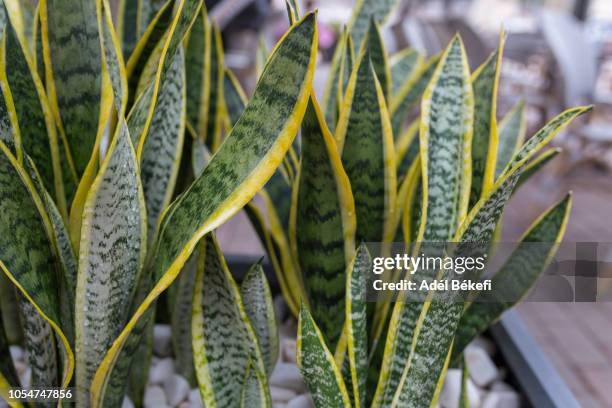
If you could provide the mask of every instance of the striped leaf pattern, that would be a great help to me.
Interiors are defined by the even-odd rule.
[[[46,73],[46,82],[51,105],[60,129],[67,144],[68,155],[73,162],[76,174],[80,177],[88,163],[93,150],[97,134],[100,114],[101,86],[102,81],[101,52],[95,2],[84,0],[76,2],[69,0],[41,0],[40,5],[43,44]]]
[[[344,318],[345,271],[354,251],[355,217],[355,209],[349,181],[341,163],[335,142],[324,121],[316,100],[311,96],[302,125],[302,157],[295,201],[292,206],[292,222],[295,226],[292,236],[294,240],[301,273],[310,302],[314,318],[322,327],[329,345],[333,348],[340,335]]]
[[[146,248],[146,224],[143,193],[138,173],[138,167],[125,122],[123,122],[88,196],[84,209],[79,260],[79,273],[77,285],[76,314],[76,346],[78,350],[76,366],[77,390],[76,395],[78,405],[89,406],[89,390],[91,381],[102,358],[125,323],[143,262]]]
[[[202,7],[192,27],[188,40],[188,44],[185,50],[187,91],[187,119],[197,134],[207,120],[208,110],[210,98],[209,79],[210,75],[211,63],[210,59],[212,40],[212,27],[207,15],[205,7]]]
[[[270,401],[267,397],[267,391],[265,388],[265,382],[262,377],[253,366],[249,363],[242,388],[242,391],[240,404],[240,408],[260,408],[271,407]]]
[[[529,180],[532,176],[538,173],[538,172],[561,152],[561,148],[553,148],[555,149],[550,149],[542,153],[526,164],[517,183],[517,187],[523,184]]]
[[[423,63],[423,57],[415,49],[407,48],[393,55],[389,61],[391,73],[391,96],[394,96]]]
[[[480,293],[464,312],[459,323],[454,344],[453,353],[454,359],[458,356],[470,341],[492,324],[507,310],[519,302],[511,299],[521,299],[526,295],[541,274],[545,270],[558,248],[557,244],[562,240],[572,204],[571,194],[568,194],[565,198],[545,212],[528,230],[521,239],[519,245],[499,271],[492,277],[492,286],[497,289],[492,293]]]
[[[336,134],[336,138],[344,167],[349,178],[355,201],[357,223],[356,236],[357,241],[375,242],[387,239],[389,223],[393,218],[396,190],[396,172],[393,141],[388,113],[382,89],[370,61],[369,52],[367,47],[362,54],[357,66],[353,72],[346,94]]]
[[[240,406],[242,384],[250,362],[254,361],[253,369],[261,373],[265,371],[255,335],[243,306],[238,289],[229,271],[214,237],[206,234],[203,245],[204,266],[197,276],[195,285],[192,315],[192,336],[196,372],[203,402],[208,408]],[[266,380],[263,384],[267,387]]]
[[[161,214],[171,201],[180,162],[185,132],[185,109],[186,105],[185,90],[185,76],[184,55],[180,46],[173,58],[173,62],[161,84],[157,103],[153,115],[149,132],[144,144],[140,161],[140,168],[147,209],[147,219],[148,239],[152,240]]]
[[[320,331],[308,310],[302,305],[299,315],[297,345],[297,362],[304,379],[313,399],[316,408],[351,408],[351,403],[340,370],[337,366],[332,355],[327,347]]]
[[[159,240],[154,244],[155,252],[151,262],[151,271],[154,284],[153,289],[144,299],[107,354],[96,374],[92,388],[92,396],[97,399],[117,356],[133,329],[141,330],[150,316],[147,310],[161,292],[171,284],[203,235],[215,228],[245,205],[272,174],[279,164],[294,137],[305,109],[308,95],[312,82],[316,45],[316,27],[314,14],[309,14],[289,31],[273,54],[259,82],[252,99],[225,142],[199,177],[177,200],[167,211],[161,224]]]
[[[346,282],[346,319],[348,351],[348,359],[350,367],[352,386],[353,406],[357,408],[366,406],[366,383],[368,371],[368,341],[366,291],[368,274],[371,269],[371,258],[366,246],[362,243],[358,248],[353,261],[349,268],[349,272]]]
[[[17,126],[13,123],[16,122],[14,114],[12,118],[11,113],[15,112],[14,106],[12,102],[12,96],[8,87],[4,82],[0,82],[0,139],[6,146],[10,148],[11,152],[15,154],[15,148],[16,144],[20,149],[21,141]],[[8,101],[6,95],[9,95],[10,99]]]
[[[322,101],[322,108],[325,113],[325,120],[329,127],[334,129],[336,125],[344,91],[344,89],[340,89],[340,83],[344,85],[348,82],[352,68],[352,58],[353,52],[350,35],[345,29],[338,41],[330,67],[330,71],[328,76]]]
[[[499,133],[498,148],[496,164],[496,178],[499,176],[512,157],[519,149],[525,138],[527,127],[525,112],[525,105],[524,101],[520,101],[509,111],[499,124]]]
[[[255,333],[263,360],[267,376],[271,374],[278,359],[279,347],[278,330],[270,288],[260,261],[251,267],[240,286],[240,292],[246,313]]]
[[[366,37],[369,26],[371,20],[373,20],[378,24],[383,24],[386,19],[398,2],[395,0],[358,0],[353,8],[353,12],[350,19],[348,27],[353,39],[355,53],[357,53],[360,48],[362,41]]]
[[[368,30],[367,39],[367,45],[372,65],[382,88],[385,98],[388,98],[391,94],[391,72],[387,57],[387,52],[381,36],[380,29],[376,22],[372,19]]]
[[[227,114],[227,118],[229,121],[228,132],[238,120],[244,109],[247,103],[247,99],[243,89],[232,71],[228,69],[225,69],[224,74],[224,86],[223,84],[224,102],[225,110]]]

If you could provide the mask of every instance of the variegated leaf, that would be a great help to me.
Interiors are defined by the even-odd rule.
[[[138,166],[125,122],[123,122],[104,161],[88,195],[84,210],[79,259],[79,271],[75,309],[77,358],[76,363],[76,402],[82,406],[89,406],[89,391],[92,379],[104,355],[125,324],[144,260],[146,245],[146,220],[143,193],[138,172]]]
[[[224,84],[223,88],[224,96],[224,103],[229,122],[228,131],[230,130],[238,120],[248,102],[245,94],[238,80],[231,70],[225,68],[224,75]]]
[[[366,298],[367,276],[371,269],[371,258],[366,246],[362,243],[357,250],[355,258],[349,268],[346,283],[346,319],[348,354],[352,384],[353,406],[357,408],[366,406],[366,383],[368,372],[368,357],[367,305]]]
[[[217,26],[213,25],[212,32],[212,36],[210,68],[210,75],[207,79],[205,86],[208,86],[209,92],[209,103],[207,109],[206,123],[199,123],[197,129],[199,136],[203,138],[213,153],[217,150],[221,142],[223,119],[223,105],[224,65],[223,46],[221,38],[221,31]]]
[[[160,85],[158,100],[153,115],[148,135],[145,141],[140,159],[140,169],[146,204],[148,239],[152,241],[162,212],[169,204],[172,198],[180,161],[185,133],[185,108],[186,104],[185,93],[185,63],[182,48],[180,46],[173,58],[173,62]]]
[[[387,52],[383,40],[381,36],[380,29],[376,22],[372,19],[368,30],[367,39],[367,46],[369,50],[369,55],[377,77],[379,81],[386,99],[391,96],[391,72],[387,57]]]
[[[102,54],[96,7],[94,1],[80,0],[76,3],[72,0],[41,0],[40,7],[42,35],[46,74],[46,83],[51,107],[60,130],[67,145],[68,158],[71,162],[78,178],[83,173],[92,154],[99,130],[102,75]]]
[[[558,243],[562,240],[572,204],[571,194],[568,194],[563,200],[553,206],[536,220],[521,239],[519,244],[502,267],[492,278],[492,285],[495,292],[481,292],[469,305],[462,315],[455,337],[453,352],[454,360],[458,357],[471,340],[500,318],[504,311],[508,310],[527,294],[538,278],[545,270],[558,248]]]
[[[355,246],[354,239],[356,225],[355,208],[350,183],[342,165],[336,144],[324,121],[316,100],[311,96],[302,125],[302,152],[301,167],[292,205],[291,230],[290,234],[299,262],[300,270],[312,309],[313,316],[323,329],[327,343],[333,349],[341,333],[344,319],[344,298],[346,282],[345,271],[353,256]]]
[[[270,288],[260,261],[251,267],[241,284],[240,291],[245,311],[255,332],[265,367],[267,375],[271,375],[278,358],[279,348],[278,330]]]
[[[408,79],[411,78],[418,68],[423,65],[423,58],[421,54],[415,50],[410,48],[407,48],[391,56],[389,63],[391,72],[391,96],[395,96]]]
[[[98,401],[118,355],[132,331],[141,332],[151,315],[149,307],[156,299],[174,280],[201,237],[221,224],[247,203],[273,173],[293,140],[305,109],[308,95],[311,88],[316,46],[316,20],[314,14],[309,14],[299,23],[294,26],[275,50],[245,111],[222,146],[199,177],[170,207],[161,223],[159,238],[153,247],[155,251],[151,263],[152,290],[137,307],[135,313],[115,341],[97,372],[91,390],[94,401]]]
[[[117,19],[118,23],[117,28],[122,46],[123,54],[128,58],[136,46],[139,39],[145,32],[149,24],[154,18],[156,14],[164,5],[165,1],[153,0],[142,0],[136,1],[124,0],[120,0],[117,9]]]
[[[353,10],[348,27],[353,39],[355,53],[357,53],[360,48],[362,42],[366,35],[371,20],[374,20],[377,24],[382,25],[386,19],[398,2],[397,0],[357,0],[353,8]]]
[[[345,88],[352,71],[353,59],[354,54],[350,35],[346,29],[345,29],[338,41],[330,67],[330,72],[329,72],[322,101],[322,108],[325,113],[325,121],[331,129],[335,128],[343,98]]]
[[[332,355],[327,347],[320,331],[308,310],[302,305],[299,315],[297,345],[297,363],[313,399],[316,408],[351,408],[351,403],[340,370],[337,366]]]
[[[354,196],[357,222],[356,237],[357,241],[374,242],[392,239],[390,227],[394,218],[394,211],[396,191],[396,178],[395,155],[389,117],[382,89],[370,61],[369,50],[365,48],[349,82],[336,133],[336,138],[344,167],[348,176]]]
[[[207,408],[240,406],[242,386],[249,364],[253,360],[253,370],[264,375],[265,369],[254,330],[244,309],[239,290],[234,281],[213,235],[206,235],[202,244],[203,268],[198,272],[195,284],[192,317],[192,340],[197,378],[202,399]],[[264,379],[263,387],[267,388],[267,380]]]
[[[420,121],[417,120],[405,131],[396,139],[396,154],[397,175],[398,181],[401,181],[407,173],[413,162],[419,155],[419,136],[418,136]]]
[[[0,374],[11,387],[20,387],[20,381],[17,375],[9,348],[9,344],[4,325],[2,320],[0,317]],[[4,397],[6,395],[0,394],[0,397]],[[15,318],[16,316],[12,317]]]
[[[527,182],[532,176],[536,174],[562,151],[560,148],[554,148],[546,151],[537,156],[532,160],[526,164],[517,183],[517,187]]]
[[[525,138],[527,127],[525,112],[525,105],[524,101],[520,101],[509,111],[499,124],[499,128],[498,147],[496,165],[496,177],[497,179],[513,156],[520,148]]]
[[[260,373],[258,373],[256,367],[255,369],[250,361],[244,379],[244,383],[242,387],[242,391],[240,404],[240,408],[264,408],[271,407],[271,403],[268,397],[267,399],[268,392],[265,388],[265,382]]]
[[[491,188],[495,180],[495,164],[497,157],[498,134],[497,129],[497,92],[501,70],[504,41],[504,36],[502,32],[499,48],[473,73],[472,83],[474,95],[474,125],[472,144],[472,180],[470,198],[470,208]]]
[[[21,139],[16,119],[15,110],[10,90],[5,82],[0,81],[0,140],[10,149],[13,154],[16,154],[16,148],[21,150]]]

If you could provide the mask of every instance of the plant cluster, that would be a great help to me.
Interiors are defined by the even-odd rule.
[[[518,104],[497,126],[496,101],[503,45],[472,75],[460,37],[454,38],[443,54],[427,61],[412,49],[388,57],[379,29],[395,2],[360,0],[338,44],[321,108],[312,89],[317,50],[316,12],[301,17],[294,1],[286,3],[291,27],[269,54],[263,47],[259,51],[258,82],[249,99],[224,63],[220,31],[209,20],[201,0],[121,1],[114,17],[106,0],[41,0],[35,10],[16,0],[3,0],[0,14],[3,31],[0,49],[0,214],[0,396],[6,398],[8,389],[20,386],[7,345],[17,342],[25,343],[32,372],[31,388],[75,387],[75,406],[118,407],[127,393],[140,406],[151,356],[151,342],[156,313],[167,312],[172,326],[173,351],[182,375],[198,386],[206,407],[271,407],[268,380],[278,356],[277,329],[268,282],[260,263],[254,265],[238,287],[215,240],[214,230],[244,207],[265,247],[288,306],[299,319],[298,361],[317,407],[428,406],[435,402],[446,367],[457,363],[466,344],[513,305],[508,302],[365,302],[365,277],[371,269],[371,257],[362,242],[459,242],[494,242],[505,205],[516,187],[556,154],[553,149],[536,156],[562,128],[589,108],[568,109],[525,142],[524,107]],[[571,203],[569,196],[542,215],[527,232],[522,241],[550,243],[548,252],[536,258],[519,246],[495,277],[513,294],[525,294],[544,267],[563,234]],[[264,204],[263,212],[252,200],[257,193]],[[420,100],[419,116],[410,115]]]

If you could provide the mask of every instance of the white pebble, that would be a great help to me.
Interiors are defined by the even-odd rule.
[[[121,408],[134,408],[134,405],[130,398],[128,396],[124,396],[124,397]]]
[[[163,325],[159,324],[154,326],[153,341],[153,350],[154,354],[160,357],[166,357],[170,356],[171,352],[171,329],[169,325]]]
[[[201,396],[199,389],[195,388],[190,391],[188,398],[189,403],[190,403],[192,408],[203,408],[203,404]]]
[[[191,403],[187,401],[185,401],[181,402],[178,406],[178,408],[192,408],[192,407]]]
[[[490,391],[485,397],[481,406],[481,408],[520,408],[520,399],[517,393],[513,391]]]
[[[150,384],[158,385],[163,383],[164,380],[174,374],[174,364],[173,360],[169,358],[165,358],[160,360],[156,365],[151,367],[149,371],[149,376],[148,380]]]
[[[464,354],[470,377],[474,382],[476,384],[481,387],[485,387],[498,378],[498,369],[484,349],[479,347],[467,347]]]
[[[27,367],[24,372],[20,375],[19,376],[20,381],[23,388],[29,388],[31,383],[31,368]]]
[[[285,363],[279,362],[276,366],[270,378],[270,384],[278,387],[291,389],[299,393],[304,392],[306,388],[298,368],[296,364]]]
[[[314,403],[311,398],[310,395],[304,394],[302,394],[290,400],[288,404],[287,403],[287,408],[314,408]]]
[[[282,350],[282,357],[283,361],[292,363],[296,363],[296,359],[297,351],[296,341],[292,339],[283,339],[281,348]]]
[[[496,347],[494,343],[489,339],[485,337],[481,336],[474,338],[474,340],[466,347],[479,347],[485,350],[485,352],[491,356],[493,356],[496,352]]]
[[[283,403],[273,403],[272,407],[275,408],[286,408],[287,406],[287,404]]]
[[[296,392],[290,389],[282,388],[271,386],[270,391],[271,398],[273,402],[287,402],[298,395]]]
[[[15,369],[18,375],[19,376],[20,376],[25,372],[28,367],[28,366],[25,362],[21,361],[15,361],[14,364]]]
[[[167,406],[167,402],[166,397],[162,388],[158,386],[149,387],[145,390],[144,399],[144,406],[147,408],[161,408]]]
[[[24,357],[25,357],[23,349],[20,347],[15,345],[11,345],[9,348],[10,353],[13,360],[14,361],[24,361]]]
[[[441,392],[439,401],[441,406],[445,408],[458,408],[461,394],[462,378],[462,370],[458,369],[448,369],[447,371],[445,380]],[[468,399],[471,407],[478,407],[480,403],[480,393],[478,389],[469,378],[467,384]]]
[[[508,384],[502,381],[495,381],[490,387],[491,392],[492,391],[514,391],[514,389]]]
[[[170,405],[175,406],[185,400],[188,396],[190,389],[188,381],[183,377],[179,375],[175,374],[170,376],[164,381],[163,386],[167,399]]]

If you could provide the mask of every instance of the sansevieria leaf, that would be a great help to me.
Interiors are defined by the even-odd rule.
[[[559,148],[554,148],[545,151],[526,164],[517,183],[517,187],[525,183],[542,168],[558,155],[562,150]]]
[[[344,317],[345,270],[352,259],[354,251],[354,237],[356,225],[355,214],[355,206],[350,184],[342,165],[335,141],[326,125],[316,100],[311,96],[302,125],[302,156],[297,187],[292,205],[291,233],[306,291],[310,301],[314,318],[323,329],[329,346],[333,349],[342,329]]]
[[[498,148],[496,164],[496,178],[499,176],[512,157],[519,149],[525,138],[527,127],[525,112],[525,105],[524,101],[520,101],[509,111],[499,124]]]
[[[518,302],[525,296],[548,265],[558,248],[558,243],[562,240],[572,204],[571,196],[569,193],[565,198],[540,216],[521,238],[519,245],[499,271],[493,276],[492,281],[493,292],[482,292],[471,302],[462,315],[456,335],[453,350],[453,358],[457,358],[469,342],[493,323],[507,310]]]
[[[61,380],[54,384],[47,379],[43,385],[50,386],[67,386],[71,379],[74,367],[73,354],[68,341],[61,328],[62,321],[59,300],[60,293],[56,260],[51,238],[52,234],[52,227],[41,200],[28,176],[5,145],[0,142],[0,194],[4,197],[0,201],[0,209],[3,215],[0,219],[0,267],[3,272],[18,289],[26,342],[32,346],[40,345],[40,349],[32,349],[29,354],[33,372],[53,364],[51,358],[57,359],[53,343],[56,334],[61,352],[65,357],[65,363],[61,370]],[[30,323],[37,327],[26,327]],[[49,360],[45,361],[47,355]]]
[[[157,0],[142,0],[136,1],[124,0],[120,0],[117,9],[117,29],[122,46],[123,54],[128,58],[137,44],[139,38],[144,34],[147,27],[156,14],[165,2]]]
[[[121,127],[105,159],[88,195],[84,210],[79,259],[79,273],[77,285],[76,314],[76,346],[78,350],[76,363],[77,405],[89,406],[89,392],[91,381],[101,360],[127,320],[130,305],[144,260],[146,245],[146,223],[143,192],[138,173],[138,167],[126,124],[122,120]]]
[[[262,376],[253,366],[251,362],[249,362],[242,389],[240,408],[262,408],[271,407],[271,403],[268,397],[268,392],[265,388],[265,383],[263,380]]]
[[[100,105],[102,90],[102,54],[95,1],[85,0],[74,1],[69,0],[41,0],[40,5],[41,26],[46,74],[46,84],[51,106],[59,128],[67,145],[68,158],[72,163],[77,177],[81,176],[90,159],[99,130]]]
[[[91,390],[93,398],[97,401],[118,354],[133,328],[141,331],[150,317],[147,311],[156,298],[172,283],[202,236],[217,227],[243,207],[265,183],[279,164],[294,138],[303,115],[311,86],[315,61],[316,41],[316,19],[314,14],[309,14],[288,32],[272,54],[250,102],[222,146],[192,185],[170,207],[161,223],[159,238],[154,245],[155,253],[151,263],[151,272],[154,283],[152,291],[146,296],[105,357],[96,374]]]
[[[349,266],[346,284],[346,320],[348,351],[348,356],[353,390],[352,394],[355,408],[366,407],[366,384],[368,368],[368,343],[366,294],[367,282],[367,276],[371,269],[371,258],[366,246],[362,243],[357,250],[354,260]]]
[[[247,103],[247,98],[238,80],[231,70],[226,69],[224,73],[224,84],[223,88],[225,109],[226,111],[229,124],[227,131],[229,131],[237,121],[242,113]]]
[[[19,379],[16,372],[10,352],[9,348],[9,344],[2,319],[0,319],[0,374],[11,387],[19,387],[20,383]],[[8,393],[4,394],[0,393],[0,397],[6,397]]]
[[[388,61],[387,52],[381,36],[380,29],[375,21],[371,20],[367,36],[367,45],[374,70],[381,86],[386,99],[391,95],[391,73]]]
[[[240,291],[245,311],[256,335],[267,375],[271,375],[278,358],[279,348],[278,330],[270,288],[260,261],[248,271],[241,284]]]
[[[356,240],[376,242],[392,238],[390,228],[393,219],[396,191],[396,178],[395,155],[390,122],[383,91],[377,78],[369,56],[369,50],[366,46],[351,76],[335,136],[344,167],[349,178],[355,201],[357,220]]]
[[[389,61],[391,73],[392,95],[396,94],[402,86],[423,63],[423,58],[421,54],[415,50],[410,48],[407,48],[391,56]]]
[[[340,107],[344,93],[345,83],[348,82],[352,68],[354,52],[348,31],[345,29],[338,41],[334,55],[330,65],[330,70],[326,84],[322,102],[322,108],[325,113],[325,121],[331,129],[335,128],[338,117]]]
[[[334,360],[333,356],[330,352],[320,331],[306,307],[302,305],[299,316],[297,342],[297,363],[313,399],[316,408],[351,408],[351,403],[341,373]]]
[[[194,359],[200,392],[205,406],[211,408],[220,407],[240,406],[242,386],[247,370],[253,361],[251,369],[265,377],[265,369],[254,330],[244,309],[239,290],[232,277],[213,235],[205,235],[202,247],[204,263],[196,278],[194,293],[192,319],[192,328]],[[267,388],[267,380],[264,379],[263,387]]]
[[[371,20],[374,20],[377,24],[382,25],[386,19],[398,2],[395,0],[358,0],[353,8],[353,12],[350,19],[348,27],[353,39],[355,51],[357,53],[366,34]]]

